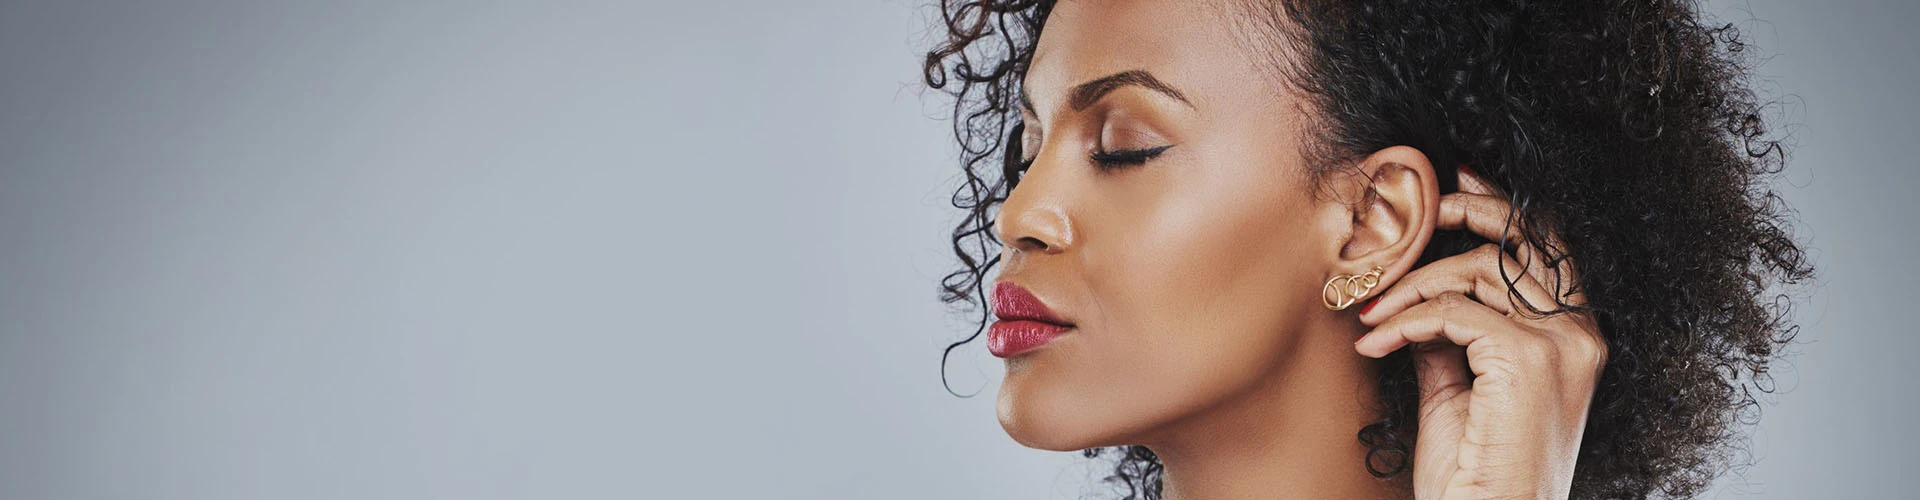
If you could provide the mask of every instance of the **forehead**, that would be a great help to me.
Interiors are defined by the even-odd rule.
[[[1272,54],[1255,54],[1248,50],[1255,45],[1246,35],[1247,11],[1227,5],[1232,0],[1064,0],[1049,15],[1024,82],[1025,91],[1041,110],[1056,109],[1070,86],[1128,70],[1145,70],[1183,92],[1200,109],[1229,102],[1237,106],[1252,104],[1243,100],[1261,95],[1277,97],[1274,73],[1265,70]]]

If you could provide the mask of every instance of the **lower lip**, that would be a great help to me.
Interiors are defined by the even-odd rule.
[[[987,342],[988,349],[995,357],[1006,358],[1015,356],[1037,349],[1063,334],[1070,328],[1066,326],[1029,320],[996,321],[989,328]]]

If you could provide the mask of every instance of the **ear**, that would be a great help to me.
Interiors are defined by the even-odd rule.
[[[1352,178],[1355,184],[1344,189],[1351,218],[1348,236],[1339,251],[1335,268],[1328,274],[1362,274],[1376,266],[1383,268],[1379,287],[1384,288],[1409,272],[1424,252],[1436,228],[1440,197],[1437,175],[1425,154],[1409,146],[1393,146],[1371,154],[1358,164],[1359,174]]]

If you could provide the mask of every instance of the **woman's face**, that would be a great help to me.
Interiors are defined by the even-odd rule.
[[[1061,450],[1146,442],[1184,419],[1254,391],[1299,357],[1309,315],[1325,315],[1318,296],[1350,214],[1314,196],[1301,150],[1305,105],[1270,69],[1268,54],[1254,55],[1228,7],[1180,1],[1064,2],[1052,11],[1025,79],[1024,150],[1033,163],[1000,211],[996,231],[1006,246],[1000,280],[1022,286],[1074,327],[1042,347],[1011,357],[998,401],[999,420],[1012,437],[1030,447]],[[1160,149],[1166,149],[1140,163],[1138,154],[1096,161],[1095,154]]]

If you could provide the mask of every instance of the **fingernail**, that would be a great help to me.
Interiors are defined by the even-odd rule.
[[[1465,164],[1460,164],[1457,168],[1458,172],[1470,176],[1478,176],[1477,172],[1475,171],[1469,166]]]
[[[1360,309],[1359,314],[1363,315],[1370,311],[1377,303],[1380,299],[1377,297],[1370,300]]]

